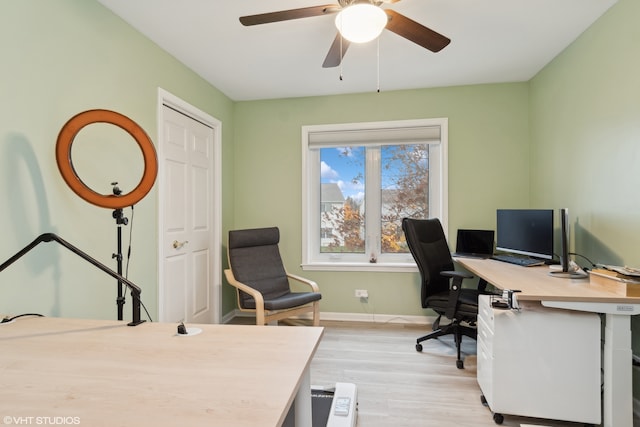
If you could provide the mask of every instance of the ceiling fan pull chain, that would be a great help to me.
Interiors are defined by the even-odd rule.
[[[343,81],[343,52],[344,54],[343,47],[343,38],[340,34],[340,71],[339,80],[342,81]],[[341,28],[342,26],[342,21],[341,23]]]
[[[380,93],[380,40],[379,36],[377,39],[377,93]]]
[[[339,67],[340,65],[339,80],[342,81],[343,81],[343,62],[341,57],[340,63]],[[340,49],[342,53],[342,37],[340,42],[341,46]]]

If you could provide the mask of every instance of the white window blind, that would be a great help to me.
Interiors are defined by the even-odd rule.
[[[414,126],[402,127],[368,128],[365,126],[361,129],[351,129],[323,131],[316,131],[310,130],[308,136],[308,146],[310,149],[336,147],[348,145],[361,145],[361,146],[410,144],[425,143],[436,143],[440,142],[441,136],[441,126]]]

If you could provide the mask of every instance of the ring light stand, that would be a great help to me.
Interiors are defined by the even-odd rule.
[[[152,142],[142,128],[129,118],[116,112],[98,109],[85,111],[74,116],[64,125],[59,134],[56,146],[56,161],[63,178],[70,188],[80,197],[84,200],[99,207],[114,209],[112,215],[116,222],[117,228],[117,252],[112,254],[112,258],[116,258],[118,275],[122,278],[122,225],[128,225],[128,220],[123,214],[123,207],[132,206],[146,196],[154,184],[158,169],[155,149]],[[85,185],[75,171],[71,157],[71,150],[74,139],[81,129],[92,123],[109,123],[119,127],[131,135],[141,149],[144,161],[144,170],[142,178],[136,187],[130,192],[123,195],[116,182],[110,183],[113,187],[112,194],[104,195],[97,193]],[[118,320],[123,320],[123,306],[125,302],[123,291],[123,281],[118,279],[117,302]]]
[[[124,216],[122,207],[113,211],[112,215],[116,222],[117,228],[117,252],[112,255],[112,259],[116,257],[117,265],[117,271],[120,276],[123,272],[123,266],[122,262],[123,258],[122,253],[122,225],[128,225],[128,219]],[[123,307],[125,303],[125,297],[123,293],[122,281],[118,281],[117,296],[118,320],[123,320]],[[117,182],[110,183],[113,187],[113,195],[119,196],[122,192],[117,185]]]

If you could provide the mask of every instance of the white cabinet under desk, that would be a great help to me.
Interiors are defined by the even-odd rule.
[[[492,308],[490,295],[481,295],[479,300],[478,333],[477,344],[478,348],[477,377],[483,395],[497,422],[501,415],[513,415],[597,424],[601,423],[601,390],[602,386],[601,363],[601,322],[599,314],[543,307],[538,301],[520,301],[520,310]]]

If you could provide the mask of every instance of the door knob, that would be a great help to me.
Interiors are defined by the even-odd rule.
[[[186,240],[182,242],[180,242],[176,240],[173,241],[173,246],[175,249],[179,249],[183,247],[184,245],[188,243],[188,241]]]

